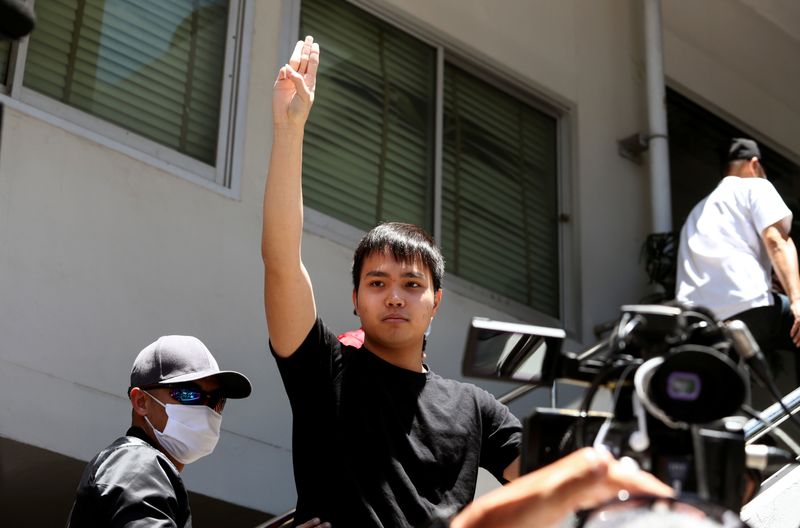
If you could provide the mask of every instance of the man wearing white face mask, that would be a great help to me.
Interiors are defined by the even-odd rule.
[[[251,384],[243,374],[233,371],[221,371],[213,356],[199,339],[188,336],[165,336],[143,349],[134,362],[130,377],[129,397],[132,405],[132,425],[125,435],[100,452],[87,466],[81,480],[68,524],[70,528],[103,526],[108,527],[191,527],[191,516],[187,493],[179,473],[185,465],[211,453],[219,438],[222,412],[227,398],[245,398],[251,393]]]

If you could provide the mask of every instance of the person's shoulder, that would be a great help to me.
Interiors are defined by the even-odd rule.
[[[750,180],[744,182],[743,186],[746,190],[747,195],[752,206],[760,204],[764,207],[769,207],[778,206],[783,200],[772,182],[763,178],[746,178],[743,180]]]
[[[334,350],[342,346],[336,335],[323,320],[319,315],[309,330],[307,334],[299,346],[290,356],[282,357],[276,354],[271,342],[269,342],[270,351],[273,356],[277,360],[279,365],[284,364],[292,364],[299,361],[302,362],[310,353],[312,358],[321,348],[326,349]]]
[[[174,465],[165,455],[142,439],[132,436],[123,436],[98,453],[93,462],[96,482],[101,485],[108,486],[127,486],[138,479],[173,481],[180,478],[178,470]]]
[[[104,464],[116,464],[129,462],[141,466],[160,465],[162,459],[168,461],[165,455],[145,441],[134,436],[125,436],[118,439],[102,451],[97,457],[102,457]]]
[[[726,176],[714,192],[720,192],[719,199],[728,200],[732,197],[735,197],[743,203],[750,203],[759,202],[764,199],[771,199],[778,195],[777,191],[772,183],[768,180],[763,178],[748,177]]]
[[[755,188],[774,188],[774,185],[768,179],[764,178],[757,178],[741,178],[744,180],[745,184]]]
[[[729,180],[728,185],[735,187],[735,189],[746,192],[775,192],[775,187],[770,181],[764,178],[746,177],[748,178],[740,177],[728,177],[724,180]]]

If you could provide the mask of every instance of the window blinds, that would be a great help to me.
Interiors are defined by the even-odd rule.
[[[23,84],[27,87],[209,164],[215,164],[228,10],[228,0],[142,0],[135,2],[123,0],[36,0],[37,28],[31,35]]]
[[[447,260],[448,271],[554,317],[559,317],[559,254],[557,214],[557,123],[555,118],[538,111],[447,62],[445,69],[442,239],[441,244]]]
[[[303,171],[304,197],[306,205],[363,229],[368,229],[381,221],[405,221],[432,228],[432,195],[435,99],[435,49],[343,2],[304,0],[301,16],[301,35],[312,34],[321,45],[321,62],[314,105],[306,128]]]
[[[385,219],[412,222],[432,230],[436,49],[343,1],[303,0],[300,36],[312,34],[322,47],[315,104],[306,129],[304,156],[304,196],[306,205],[364,230]],[[554,317],[560,316],[560,295],[557,169],[557,119],[529,106],[447,62],[445,69],[442,234],[441,244],[449,272]]]

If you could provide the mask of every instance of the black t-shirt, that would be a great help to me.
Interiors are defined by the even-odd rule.
[[[474,494],[478,467],[484,467],[502,481],[502,471],[518,456],[521,436],[519,421],[489,393],[473,385],[443,378],[431,372],[419,373],[394,366],[363,348],[358,349],[341,344],[333,333],[318,319],[305,340],[290,358],[276,358],[293,412],[293,463],[298,496],[296,524],[317,517],[341,528],[376,527],[402,527],[419,525],[436,512],[455,512],[471,501]]]

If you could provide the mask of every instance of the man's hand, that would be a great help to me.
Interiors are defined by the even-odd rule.
[[[793,343],[794,341],[795,346],[800,347],[800,299],[795,301],[791,302],[790,309],[794,317],[794,321],[790,333]]]
[[[280,69],[274,85],[272,106],[273,112],[273,122],[276,127],[304,126],[313,103],[320,52],[319,45],[313,42],[313,36],[307,36],[304,41],[298,41],[288,64]]]
[[[584,448],[532,473],[522,476],[509,484],[477,499],[454,518],[451,524],[451,528],[517,528],[527,526],[542,528],[555,526],[568,514],[577,510],[595,507],[617,496],[623,489],[632,495],[639,494],[669,497],[673,494],[671,488],[651,475],[632,466],[616,460],[607,452],[590,448]]]

